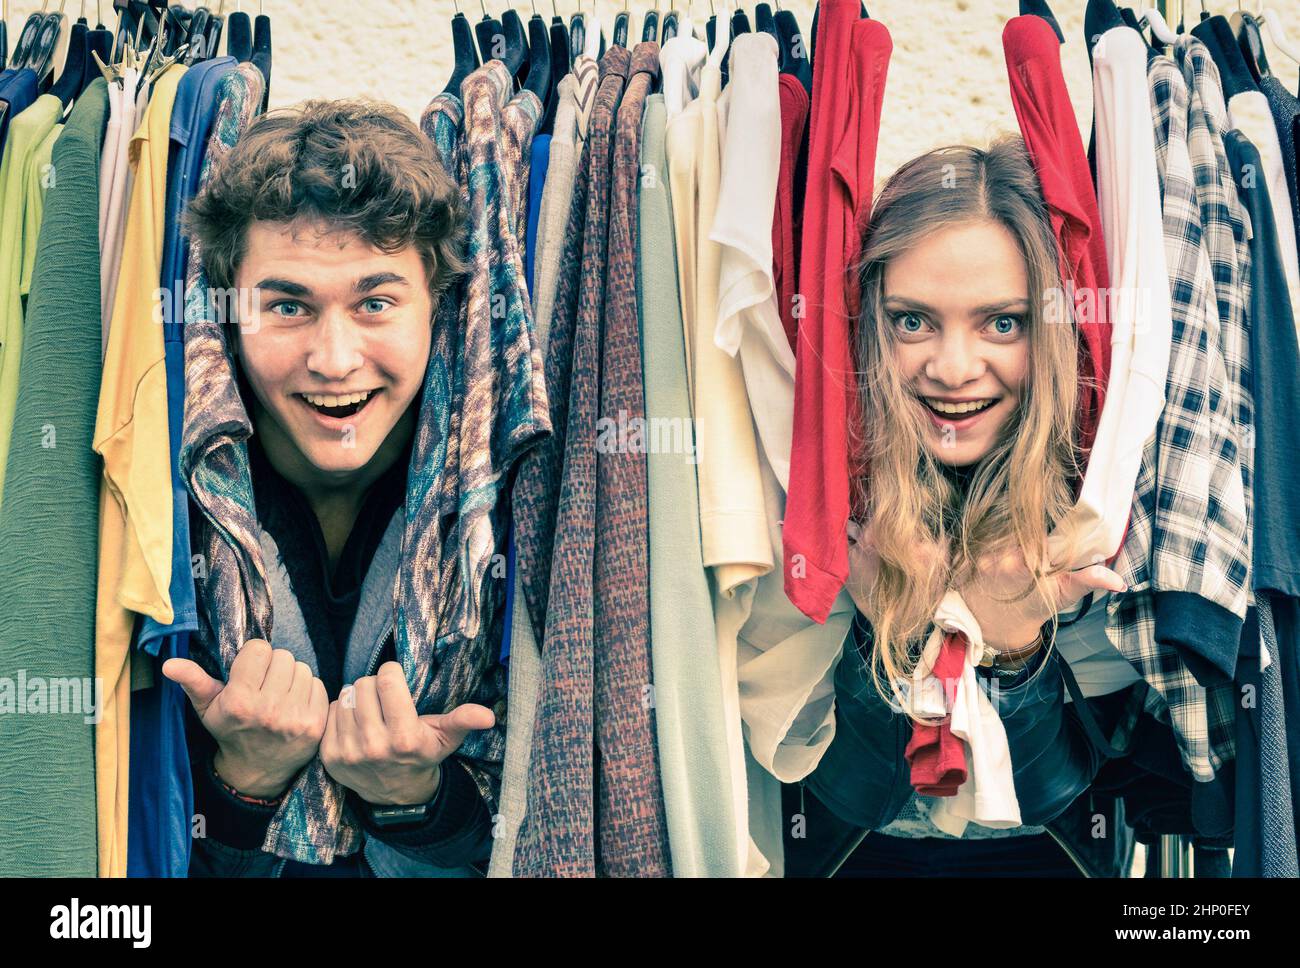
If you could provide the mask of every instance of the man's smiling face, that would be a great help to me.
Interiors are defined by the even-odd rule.
[[[252,319],[241,319],[239,353],[243,371],[256,397],[252,407],[255,427],[269,453],[276,453],[294,477],[306,474],[333,485],[343,485],[364,469],[401,422],[406,434],[413,428],[415,415],[407,413],[422,385],[430,350],[433,305],[425,262],[414,245],[388,254],[350,231],[313,223],[254,222],[249,226],[235,282],[242,305],[252,309]]]

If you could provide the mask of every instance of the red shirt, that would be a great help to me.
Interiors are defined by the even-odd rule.
[[[848,322],[857,310],[857,282],[848,276],[860,249],[861,230],[870,217],[881,106],[893,41],[883,23],[860,19],[860,0],[821,0],[816,45],[804,214],[799,283],[803,314],[798,323],[790,483],[783,527],[785,594],[812,620],[824,622],[848,575],[847,524],[850,511],[849,421],[859,419]]]
[[[1012,101],[1024,140],[1035,167],[1058,245],[1062,278],[1074,286],[1076,309],[1086,315],[1079,322],[1080,368],[1078,437],[1085,456],[1095,436],[1109,374],[1111,339],[1108,302],[1102,291],[1109,289],[1108,265],[1094,186],[1077,121],[1061,71],[1059,40],[1049,24],[1038,16],[1022,16],[1011,19],[1004,28],[1003,41]]]
[[[795,197],[795,179],[799,153],[806,130],[810,103],[809,94],[797,76],[783,74],[779,76],[781,126],[781,153],[773,227],[773,269],[780,316],[792,349],[797,350],[797,336],[798,322],[795,316],[795,298],[797,293],[798,245],[797,240],[801,239],[801,211]]]
[[[967,779],[966,743],[951,732],[950,715],[939,725],[913,724],[912,736],[905,749],[905,757],[911,766],[910,783],[918,794],[943,797],[956,795],[959,788]],[[969,641],[963,633],[946,633],[932,672],[943,687],[945,706],[950,714],[963,671]]]

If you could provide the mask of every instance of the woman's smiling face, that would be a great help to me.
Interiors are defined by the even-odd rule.
[[[250,226],[236,283],[239,291],[249,293],[255,325],[241,319],[239,347],[243,370],[255,395],[255,424],[265,444],[291,466],[323,483],[343,484],[363,470],[405,416],[422,385],[430,351],[432,302],[424,260],[413,245],[392,253],[379,250],[356,235],[313,225],[256,222]]]
[[[1024,393],[1029,361],[1028,329],[1030,308],[1027,265],[1011,232],[995,221],[978,221],[956,224],[935,231],[887,263],[884,276],[884,309],[894,336],[894,352],[905,385],[927,417],[926,444],[936,459],[953,467],[974,464],[993,451],[999,432],[1013,416]]]

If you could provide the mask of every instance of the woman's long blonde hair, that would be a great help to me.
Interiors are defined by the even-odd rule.
[[[1072,482],[1080,473],[1075,441],[1078,382],[1078,343],[1069,312],[1063,312],[1056,244],[1034,170],[1020,138],[999,140],[986,150],[963,146],[934,150],[907,163],[890,178],[878,197],[866,235],[858,273],[861,299],[853,340],[861,417],[853,443],[858,473],[854,481],[855,507],[871,525],[881,566],[867,597],[875,644],[872,668],[877,688],[888,697],[891,682],[911,673],[940,599],[948,588],[959,588],[973,579],[980,555],[1019,549],[1035,579],[1014,602],[1034,593],[1053,603],[1047,583],[1046,535],[1072,505]],[[895,362],[895,331],[884,309],[886,266],[933,231],[959,223],[991,220],[1005,227],[1015,239],[1027,265],[1029,366],[1019,405],[973,473],[964,501],[926,446],[927,423]],[[945,552],[930,559],[916,554],[918,537],[927,537]]]

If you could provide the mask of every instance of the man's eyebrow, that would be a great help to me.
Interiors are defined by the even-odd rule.
[[[302,297],[307,297],[312,294],[312,290],[302,284],[279,278],[265,278],[258,283],[256,288],[270,290],[291,296]]]
[[[381,272],[358,279],[354,285],[354,291],[359,294],[363,294],[385,285],[400,285],[410,287],[410,283],[404,276],[391,272]]]

